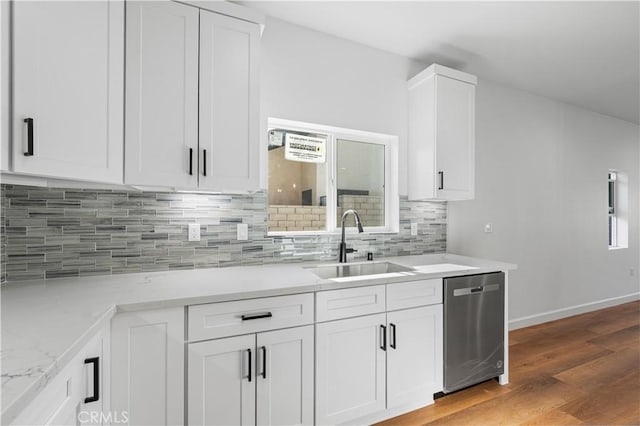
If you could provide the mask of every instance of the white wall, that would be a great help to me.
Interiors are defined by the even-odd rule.
[[[477,91],[476,200],[449,203],[448,224],[448,252],[518,263],[519,269],[510,275],[510,318],[516,327],[573,314],[579,310],[570,310],[539,316],[543,313],[635,294],[640,292],[638,235],[639,161],[639,126],[548,99],[480,80]],[[630,216],[629,249],[610,251],[607,247],[607,173],[608,169],[618,169],[629,174]],[[493,223],[493,234],[483,234],[483,225],[489,222]]]
[[[269,17],[267,21],[261,44],[262,53],[261,72],[261,128],[266,129],[267,116],[394,135],[399,137],[399,165],[406,164],[406,140],[408,129],[408,95],[406,87],[407,80],[426,67],[426,65],[395,55]],[[406,194],[406,173],[401,172],[399,178],[399,193]],[[266,160],[266,133],[263,137],[262,161]]]
[[[546,312],[639,293],[640,253],[638,249],[639,135],[638,126],[483,80],[480,76],[477,96],[476,200],[449,203],[448,248],[451,252],[518,263],[520,269],[510,274],[510,319],[535,316],[516,324],[536,323],[551,316],[537,317]],[[407,91],[405,82],[428,65],[278,20],[269,17],[262,40],[261,118],[264,130],[268,116],[390,134],[399,136],[399,194],[406,194]],[[607,245],[606,179],[610,167],[630,173],[630,249],[608,251]],[[493,222],[494,233],[483,234],[483,224]],[[562,311],[555,316],[567,315],[576,311]],[[635,276],[630,276],[629,268],[635,268]]]

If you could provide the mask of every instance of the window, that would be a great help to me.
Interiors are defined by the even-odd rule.
[[[331,233],[339,231],[343,212],[348,209],[355,209],[361,217],[365,232],[397,232],[399,227],[398,217],[397,166],[397,137],[381,134],[279,119],[268,119],[268,230],[270,234],[308,234]],[[353,217],[349,216],[345,225],[355,229]]]
[[[608,211],[609,233],[609,247],[616,247],[617,245],[616,208],[615,210],[616,201],[616,183],[617,173],[610,171],[608,174]]]
[[[628,174],[615,170],[610,170],[608,174],[608,243],[609,249],[628,248]]]

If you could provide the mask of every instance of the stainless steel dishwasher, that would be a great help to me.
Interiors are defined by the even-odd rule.
[[[504,272],[448,278],[444,279],[444,393],[449,393],[498,376],[504,373]]]

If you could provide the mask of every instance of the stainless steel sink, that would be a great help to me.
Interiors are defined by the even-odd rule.
[[[365,263],[358,263],[334,265],[311,268],[310,271],[319,277],[326,279],[333,279],[343,277],[352,277],[370,275],[376,275],[389,273],[414,271],[413,269],[388,262],[369,262]]]

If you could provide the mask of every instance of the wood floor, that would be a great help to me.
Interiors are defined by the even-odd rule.
[[[502,387],[492,380],[438,399],[431,406],[379,423],[384,426],[437,424],[442,425],[580,425],[640,424],[640,301],[605,309],[510,332],[510,383]]]

